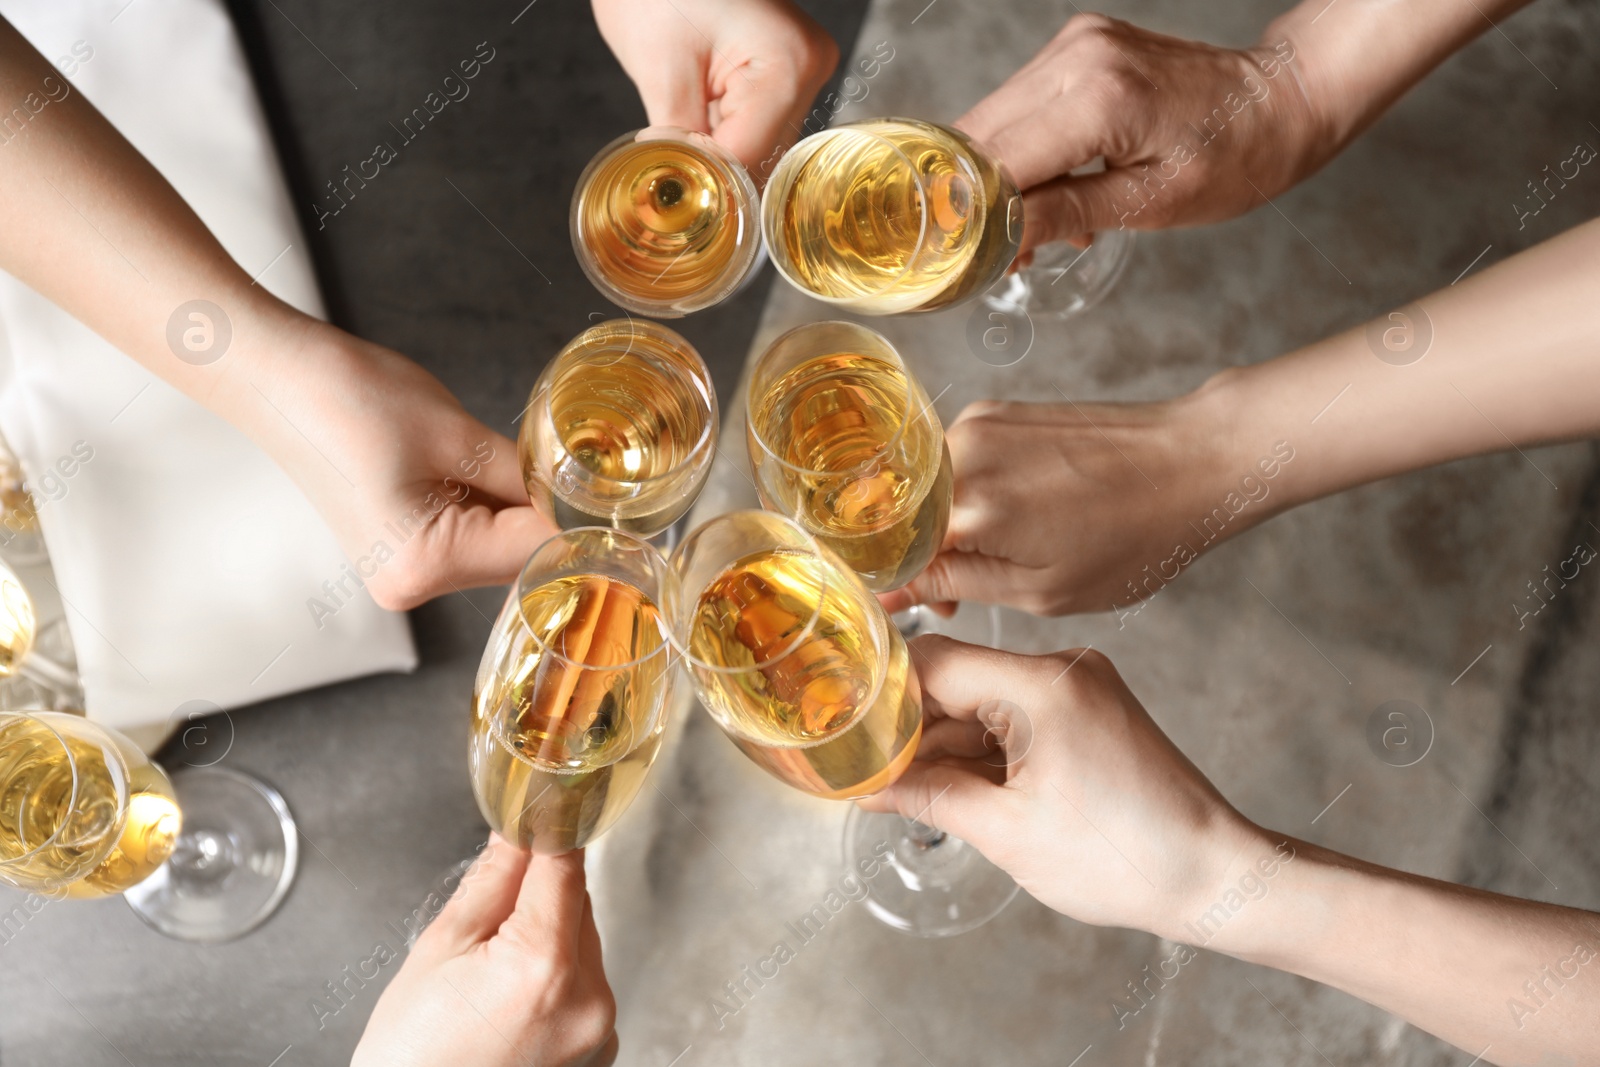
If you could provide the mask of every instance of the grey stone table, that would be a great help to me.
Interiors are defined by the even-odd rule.
[[[1572,446],[1474,460],[1367,488],[1293,512],[1210,554],[1136,616],[1042,621],[1002,612],[1001,644],[1023,652],[1090,644],[1110,654],[1161,724],[1249,817],[1324,844],[1409,870],[1573,905],[1600,905],[1597,784],[1600,597],[1587,573],[1522,629],[1509,605],[1600,521],[1595,450]],[[1144,968],[1172,951],[1150,936],[1080,926],[1021,896],[992,924],[947,942],[903,938],[850,904],[721,1027],[712,1003],[836,882],[843,809],[786,790],[749,765],[698,711],[685,717],[641,800],[592,858],[626,1065],[999,1064],[1458,1064],[1471,1059],[1338,992],[1207,954],[1119,1030],[1113,1005]],[[207,949],[159,939],[117,901],[46,909],[0,944],[0,1065],[291,1065],[344,1063],[391,968],[330,1016],[310,1006],[380,943],[399,947],[411,915],[484,834],[464,777],[466,692],[500,592],[485,589],[413,613],[424,666],[414,677],[368,679],[233,714],[230,764],[282,786],[304,830],[304,868],[280,915],[243,941]],[[1599,78],[1581,50],[1600,30],[1594,7],[1543,0],[1455,56],[1319,176],[1244,218],[1202,230],[1141,237],[1123,283],[1100,308],[1065,326],[1040,323],[1033,351],[1016,366],[992,368],[965,345],[966,310],[879,324],[906,352],[946,420],[978,397],[1151,398],[1189,389],[1220,368],[1267,359],[1445,285],[1600,211],[1600,179],[1575,183],[1520,233],[1511,207],[1528,181],[1587,137]],[[583,321],[590,300],[563,251],[560,210],[526,197],[529,180],[568,189],[584,156],[637,116],[624,84],[591,76],[603,57],[581,7],[539,4],[518,23],[550,52],[556,75],[539,82],[526,52],[484,87],[486,107],[395,179],[404,182],[319,245],[347,322],[422,357],[486,419],[508,421],[542,360]],[[952,119],[1036,49],[1076,6],[878,0],[868,8],[857,48],[894,47],[861,110]],[[406,92],[425,72],[479,16],[503,25],[524,3],[439,11],[426,47],[350,7],[282,2],[297,27],[380,91],[355,103],[314,54],[281,83],[287,112],[300,117],[297,165],[311,190]],[[726,402],[739,359],[794,323],[824,316],[818,305],[782,288],[746,294],[741,327],[710,315],[689,325],[719,368]],[[1111,13],[1173,33],[1244,44],[1282,5],[1142,0],[1110,5]],[[1366,747],[1365,724],[1377,705],[1399,697],[1429,710],[1437,736],[1416,767],[1387,767]],[[559,298],[539,294],[527,264],[438,189],[463,167],[509,235],[552,276]],[[745,505],[741,411],[728,402],[721,465],[700,511]],[[552,158],[520,171],[482,147],[517,130],[523,103],[551,133]],[[267,6],[253,10],[280,58],[306,46]],[[322,109],[358,114],[338,131],[304,121]],[[959,621],[978,634],[989,618],[968,606]],[[1315,455],[1316,427],[1308,423],[1302,454]]]
[[[1594,451],[1572,446],[1475,460],[1368,488],[1291,513],[1209,555],[1136,615],[1040,620],[1003,612],[1000,643],[1021,652],[1091,645],[1109,654],[1164,728],[1248,816],[1262,823],[1390,866],[1580,906],[1600,906],[1600,851],[1584,833],[1597,811],[1595,700],[1587,692],[1600,604],[1587,577],[1522,629],[1509,605],[1577,540],[1600,538]],[[849,904],[801,947],[789,927],[837,886],[843,807],[794,794],[748,763],[703,715],[692,716],[637,810],[595,857],[629,1064],[1314,1064],[1464,1064],[1471,1058],[1338,991],[1205,953],[1143,1008],[1125,986],[1175,950],[1148,935],[1081,926],[1022,896],[987,927],[943,942],[908,939]],[[1393,308],[1596,213],[1600,181],[1565,191],[1564,213],[1518,234],[1510,204],[1545,163],[1598,133],[1586,125],[1596,78],[1568,44],[1597,28],[1595,13],[1558,5],[1534,8],[1453,59],[1320,176],[1245,218],[1205,230],[1141,236],[1122,284],[1102,306],[1070,324],[1041,323],[1027,357],[995,368],[965,342],[970,309],[876,323],[905,353],[946,421],[978,398],[1157,398],[1183,392],[1224,367],[1265,359]],[[1025,59],[1076,9],[1074,4],[982,5],[895,0],[873,4],[857,45],[861,56],[887,41],[896,55],[847,117],[906,113],[951,120]],[[1114,4],[1111,12],[1175,34],[1249,42],[1279,5]],[[1379,761],[1365,739],[1370,713],[1393,698],[1426,708],[1437,733],[1424,761],[1403,770]],[[720,468],[699,507],[702,516],[755,501],[744,462],[742,410],[726,411]],[[829,310],[793,291],[774,291],[753,348]],[[797,954],[759,987],[746,975],[782,938]],[[1298,461],[1316,463],[1319,432],[1308,411]],[[957,619],[969,636],[984,634],[988,618],[968,604]],[[1128,493],[1151,491],[1130,474]]]

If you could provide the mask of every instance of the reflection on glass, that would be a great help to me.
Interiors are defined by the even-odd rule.
[[[676,597],[671,613],[702,703],[746,755],[786,783],[818,796],[841,800],[870,795],[894,782],[913,758],[921,729],[920,690],[905,643],[858,577],[798,525],[771,512],[743,511],[716,518],[694,530],[673,555]]]
[[[922,571],[942,545],[952,505],[953,473],[939,418],[926,394],[890,343],[876,332],[846,321],[805,325],[783,335],[762,354],[751,371],[747,395],[747,445],[762,502],[768,508],[793,517],[862,577],[869,589],[879,592],[900,588]]]
[[[571,211],[571,237],[578,261],[589,278],[607,297],[633,313],[673,318],[713,305],[737,291],[761,263],[757,191],[749,175],[735,157],[705,134],[672,127],[653,127],[626,134],[603,149],[584,170],[574,194]]]
[[[550,362],[536,383],[522,421],[518,445],[524,480],[533,501],[547,505],[562,528],[605,525],[647,537],[663,532],[688,511],[706,480],[715,451],[718,407],[708,368],[690,344],[671,329],[643,320],[610,320],[583,331]]]
[[[581,848],[609,828],[632,801],[656,757],[676,694],[677,658],[666,636],[660,606],[665,563],[653,546],[621,532],[590,528],[561,533],[538,549],[525,566],[496,623],[480,666],[474,692],[470,753],[471,776],[480,809],[493,830],[520,847],[548,854]]]
[[[785,155],[770,179],[762,200],[762,224],[770,255],[780,272],[793,284],[818,298],[867,315],[930,310],[951,306],[992,286],[1016,256],[1022,232],[1022,199],[1014,182],[1000,165],[958,130],[916,120],[889,118],[844,124],[805,138]]]

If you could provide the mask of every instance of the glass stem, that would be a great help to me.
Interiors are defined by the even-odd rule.
[[[947,833],[915,820],[907,819],[907,834],[910,839],[923,849],[929,849],[937,847],[946,839]]]

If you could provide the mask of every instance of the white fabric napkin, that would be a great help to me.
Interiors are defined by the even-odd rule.
[[[405,616],[380,610],[363,591],[319,620],[307,600],[332,604],[321,586],[343,579],[346,560],[333,535],[290,479],[244,435],[152,375],[38,294],[0,272],[0,426],[28,476],[77,653],[89,714],[151,746],[180,721],[174,713],[197,700],[226,709],[372,672],[414,669],[416,658]],[[271,292],[312,315],[324,315],[306,249],[235,30],[219,0],[0,0],[2,13],[159,169],[243,267]]]

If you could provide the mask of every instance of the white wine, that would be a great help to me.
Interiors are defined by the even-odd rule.
[[[658,324],[617,319],[588,329],[558,354],[541,377],[520,429],[519,450],[524,480],[532,499],[547,505],[562,528],[602,524],[648,537],[667,528],[690,508],[709,471],[716,423],[715,397],[703,362],[684,338]]]
[[[756,191],[739,164],[706,138],[686,133],[681,137],[639,140],[626,138],[599,154],[583,175],[573,201],[572,236],[581,266],[598,288],[624,307],[643,314],[678,315],[710,305],[733,292],[754,265],[760,244],[755,225]]]
[[[165,774],[128,741],[77,716],[53,712],[31,712],[26,715],[0,716],[0,873],[19,887],[45,891],[63,889],[70,898],[91,898],[119,893],[144,880],[170,856],[183,823],[173,789]]]
[[[829,799],[859,798],[880,791],[897,779],[913,759],[922,728],[920,690],[904,641],[859,583],[825,555],[780,548],[756,551],[727,567],[701,591],[690,622],[689,649],[702,700],[738,745],[755,762],[795,788]]]
[[[471,749],[472,778],[480,809],[493,829],[517,846],[548,854],[580,848],[607,829],[635,797],[658,751],[672,693],[675,662],[665,641],[656,603],[638,588],[615,578],[595,574],[558,577],[509,602],[497,625],[475,686]]]
[[[958,302],[993,285],[1016,255],[1022,233],[1021,196],[1004,169],[954,129],[908,119],[883,119],[843,125],[802,140],[776,168],[763,201],[763,225],[775,264],[793,284],[819,298],[872,315],[935,310]]]
[[[766,388],[749,417],[750,449],[762,501],[769,509],[793,516],[878,592],[898,588],[920,573],[941,546],[948,524],[953,494],[953,473],[939,418],[901,367],[879,356],[839,351],[804,360]]]
[[[0,678],[12,676],[31,650],[36,633],[36,618],[33,604],[26,590],[7,566],[0,561]]]

